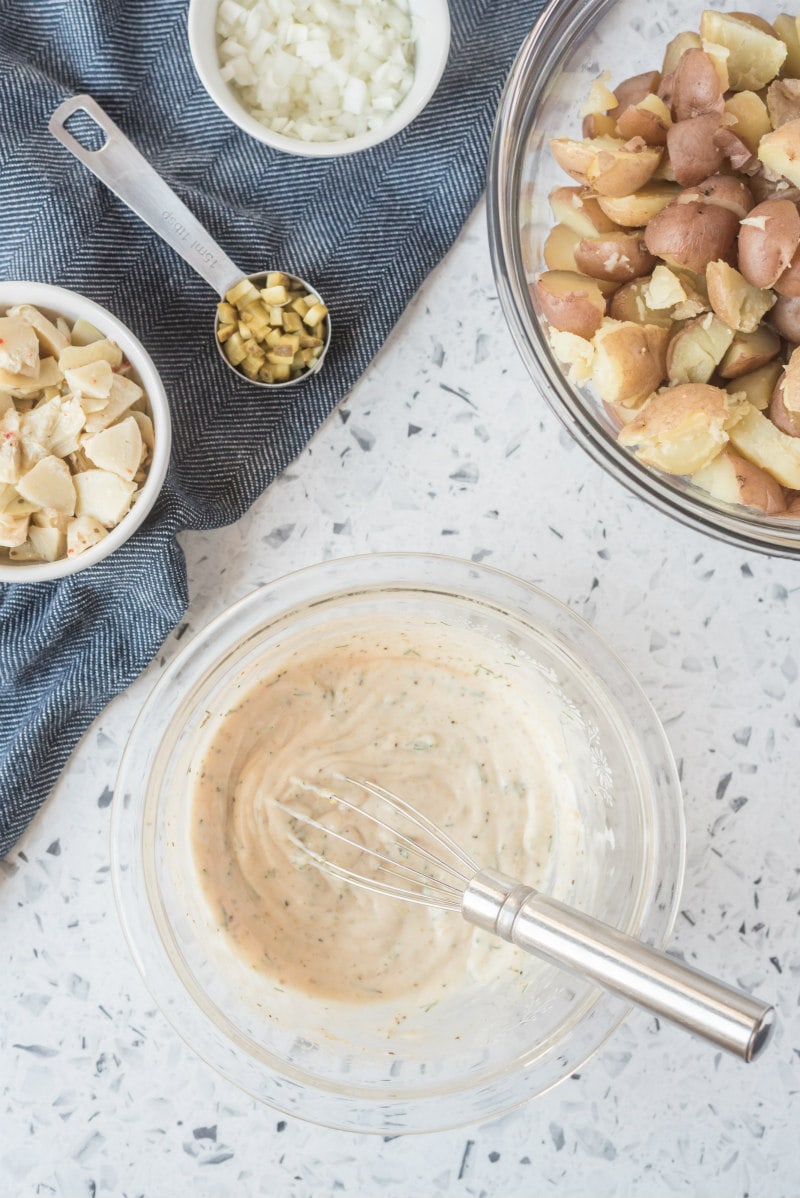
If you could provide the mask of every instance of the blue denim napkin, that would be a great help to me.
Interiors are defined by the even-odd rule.
[[[315,429],[360,376],[423,280],[450,246],[482,190],[491,128],[502,85],[517,49],[542,7],[536,0],[451,0],[452,46],[446,74],[430,105],[408,129],[370,152],[328,161],[288,157],[254,142],[225,118],[207,96],[191,64],[186,35],[186,0],[0,0],[0,278],[53,282],[79,291],[110,309],[134,331],[153,356],[169,395],[174,425],[173,459],[167,481],[153,513],[134,537],[105,562],[58,583],[0,587],[0,856],[11,848],[51,789],[75,743],[100,710],[143,670],[188,603],[186,569],[176,532],[222,526],[236,520],[303,447]],[[48,133],[48,117],[64,98],[84,91],[92,94],[248,274],[275,263],[315,282],[331,307],[335,336],[323,374],[285,396],[239,384],[219,360],[208,330],[214,296],[203,282]]]

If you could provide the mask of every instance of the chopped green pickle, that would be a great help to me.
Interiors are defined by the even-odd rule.
[[[315,293],[306,291],[294,278],[282,272],[269,272],[263,289],[259,290],[247,279],[243,279],[227,292],[224,300],[218,304],[217,338],[228,361],[250,380],[273,384],[294,380],[314,367],[321,355],[327,335],[328,309]]]

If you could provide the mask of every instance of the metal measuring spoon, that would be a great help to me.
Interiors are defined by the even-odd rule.
[[[257,287],[265,285],[267,271],[247,275],[226,255],[196,218],[91,96],[79,95],[67,100],[54,111],[49,122],[49,130],[72,154],[110,189],[169,245],[224,299],[227,292],[245,277]],[[331,332],[330,315],[326,316],[320,333],[324,342],[320,355],[304,372],[294,379],[271,383],[250,379],[229,361],[217,336],[219,313],[215,315],[214,340],[221,358],[239,379],[270,390],[295,385],[319,371],[330,344]],[[86,149],[65,127],[67,119],[78,110],[85,112],[105,134],[105,143],[97,150]],[[318,295],[317,290],[300,277],[284,272],[308,293]]]

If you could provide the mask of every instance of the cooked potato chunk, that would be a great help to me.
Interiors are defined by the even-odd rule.
[[[727,258],[734,244],[740,223],[734,213],[719,205],[694,202],[685,203],[675,202],[665,208],[650,221],[645,231],[645,242],[650,253],[671,265],[685,268],[696,273],[704,273],[710,261]]]
[[[795,253],[800,245],[800,215],[795,204],[788,200],[773,199],[765,201],[752,209],[742,221],[738,239],[739,267],[743,275],[753,286],[761,288],[772,287],[791,263]]]
[[[800,413],[788,410],[784,400],[784,380],[781,376],[776,382],[769,404],[767,414],[772,423],[782,432],[791,437],[800,437]]]
[[[667,152],[677,181],[683,186],[690,186],[720,171],[725,161],[725,154],[719,143],[716,135],[720,127],[720,114],[713,112],[678,121],[671,126],[667,135]]]
[[[652,176],[661,158],[661,150],[635,141],[628,143],[619,138],[601,137],[579,141],[568,139],[552,139],[550,143],[553,155],[565,171],[580,183],[589,185],[600,195],[625,196],[640,189]]]
[[[581,239],[575,249],[575,263],[580,272],[593,278],[610,282],[625,283],[649,273],[655,266],[655,260],[649,252],[639,231],[619,231]]]
[[[749,373],[766,364],[776,357],[780,349],[780,339],[770,326],[762,324],[752,333],[736,332],[730,346],[720,364],[719,373],[723,378],[730,379]]]
[[[618,228],[614,220],[606,215],[602,208],[598,197],[594,197],[586,188],[565,186],[554,189],[549,196],[550,205],[557,222],[571,229],[582,237],[614,231]]]
[[[671,384],[707,383],[724,357],[734,338],[733,330],[711,313],[690,320],[670,341],[667,354],[667,376]]]
[[[77,502],[74,510],[76,515],[93,517],[106,527],[111,528],[118,524],[127,513],[136,487],[134,483],[126,481],[113,472],[101,469],[91,469],[80,472],[73,477],[74,485],[77,496]]]
[[[719,500],[732,504],[741,504],[759,509],[769,515],[782,513],[786,506],[783,488],[770,474],[730,450],[726,449],[693,476],[693,482]]]
[[[713,308],[718,317],[733,330],[749,333],[755,332],[764,316],[774,305],[776,297],[770,290],[755,287],[746,280],[742,274],[721,259],[709,264],[706,274],[709,298]]]
[[[776,361],[772,361],[752,371],[737,377],[726,384],[726,390],[731,394],[744,394],[749,402],[756,408],[762,411],[769,407],[775,388],[782,373],[782,365]]]
[[[648,183],[641,190],[623,197],[597,196],[598,205],[607,218],[617,226],[623,226],[627,228],[642,228],[679,195],[679,187],[675,184],[662,181]]]
[[[766,471],[785,486],[800,491],[800,440],[789,436],[779,430],[766,416],[750,405],[746,405],[745,414],[730,431],[730,441],[738,453]]]
[[[719,113],[723,110],[724,104],[719,73],[712,57],[701,48],[689,48],[682,55],[675,69],[672,91],[672,113],[675,121],[681,121],[710,113]]]
[[[606,320],[594,336],[593,380],[601,400],[615,405],[634,406],[649,395],[659,384],[665,374],[665,362],[669,334],[666,329],[656,326]]]
[[[747,147],[751,154],[756,156],[761,138],[771,131],[772,127],[766,104],[755,91],[740,91],[731,95],[725,102],[724,110],[726,115],[733,119],[730,129]]]
[[[758,91],[774,79],[779,72],[787,55],[787,46],[773,33],[768,33],[740,17],[713,10],[707,10],[702,14],[700,32],[703,39],[725,47],[729,51],[728,66],[730,87],[735,91],[742,90]]]
[[[660,391],[651,397],[634,420],[621,430],[618,437],[619,443],[630,447],[641,461],[667,473],[678,475],[694,475],[716,457],[728,441],[728,426],[737,414],[736,400],[721,389],[703,384],[685,384]]]
[[[764,166],[776,174],[782,176],[796,186],[800,186],[800,119],[790,120],[762,138],[759,144],[758,157]]]
[[[597,284],[579,273],[567,271],[547,271],[542,274],[536,284],[534,290],[545,316],[556,329],[569,332],[588,340],[593,336],[605,315],[605,300]]]

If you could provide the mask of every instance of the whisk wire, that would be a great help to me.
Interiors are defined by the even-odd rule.
[[[465,882],[480,870],[477,864],[456,841],[451,838],[445,831],[399,796],[374,783],[353,779],[345,775],[340,775],[341,779],[365,790],[375,797],[379,798],[391,808],[404,816],[410,821],[433,837],[437,844],[443,844],[464,866],[470,872],[468,877],[458,876]]]
[[[323,871],[369,892],[382,894],[416,904],[455,911],[460,909],[460,892],[446,883],[440,884],[448,889],[439,890],[435,880],[424,874],[425,883],[434,890],[434,894],[426,894],[420,891],[412,892],[406,887],[398,887],[373,878],[368,878],[326,858],[312,849],[291,832],[288,838],[292,844],[307,856]]]
[[[341,780],[358,787],[382,801],[397,813],[401,814],[450,851],[469,872],[465,874],[425,846],[414,841],[371,812],[325,789],[297,778],[293,779],[294,784],[319,795],[367,820],[387,833],[394,841],[402,844],[432,865],[438,867],[457,880],[463,888],[478,871],[478,867],[460,847],[423,815],[412,808],[396,796],[376,785],[340,775]],[[346,843],[353,844],[348,838],[330,833]],[[365,847],[364,851],[381,858],[379,853]],[[398,864],[393,858],[381,857],[393,865]],[[330,830],[317,824],[326,832]]]
[[[385,864],[378,867],[391,876],[404,876],[424,885],[441,896],[441,901],[450,903],[456,900],[457,906],[463,889],[448,882],[430,875],[403,862],[399,862],[375,849],[365,845],[357,845],[360,852]],[[386,887],[387,884],[366,879],[314,851],[311,847],[291,833],[290,841],[327,871],[336,873],[340,876],[346,875],[349,881],[358,881],[367,888]],[[349,837],[337,832],[304,813],[295,810],[278,800],[272,800],[271,805],[287,814],[298,822],[322,832],[326,836],[352,847],[354,843]],[[409,891],[390,886],[391,892],[401,896],[410,895]],[[345,806],[361,813],[361,809],[342,800]],[[416,848],[412,842],[408,841],[412,848]],[[389,830],[381,821],[376,821]]]

